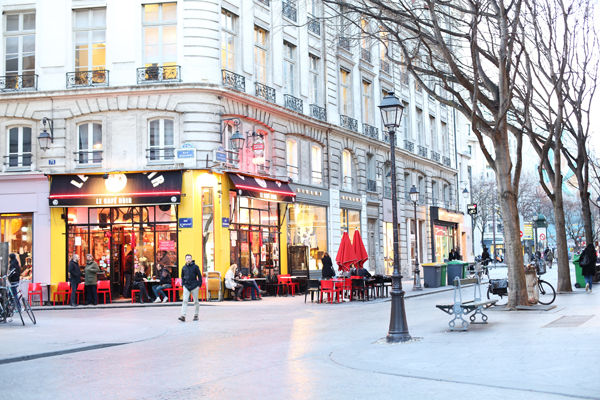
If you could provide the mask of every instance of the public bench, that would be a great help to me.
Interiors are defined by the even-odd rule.
[[[463,279],[455,278],[453,282],[454,290],[454,303],[447,305],[436,305],[437,308],[454,317],[449,323],[450,330],[456,330],[467,331],[469,323],[462,316],[470,314],[470,321],[474,324],[476,323],[487,324],[488,317],[482,312],[486,309],[495,304],[498,300],[483,300],[481,296],[480,279],[477,275],[475,278]],[[463,301],[462,290],[463,285],[473,284],[474,290],[473,300]],[[482,322],[475,322],[477,314],[481,315]],[[457,320],[460,322],[460,326],[456,326]]]

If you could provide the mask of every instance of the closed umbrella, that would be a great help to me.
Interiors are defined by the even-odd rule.
[[[350,266],[358,260],[355,254],[347,232],[344,232],[342,236],[341,243],[336,257],[336,261],[338,265],[340,270],[347,272],[350,270]]]
[[[359,268],[363,268],[363,265],[369,258],[361,236],[360,232],[357,228],[354,233],[353,243],[353,247],[357,260],[355,265]]]

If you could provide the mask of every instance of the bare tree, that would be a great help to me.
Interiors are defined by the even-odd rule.
[[[519,213],[523,221],[532,221],[535,214],[536,216],[540,198],[538,189],[540,189],[538,177],[531,171],[527,172],[523,172],[520,181],[520,187],[519,187],[517,204]]]
[[[456,109],[468,118],[488,165],[495,173],[499,201],[505,226],[506,258],[511,289],[507,306],[512,309],[528,303],[519,230],[519,217],[517,202],[522,162],[522,128],[511,124],[508,118],[509,111],[514,109],[515,79],[525,49],[522,45],[519,28],[523,0],[504,1],[500,0],[475,1],[469,0],[455,2],[431,0],[418,1],[402,0],[391,2],[387,0],[324,0],[336,21],[348,21],[359,34],[357,41],[363,45],[362,36],[369,35],[372,40],[381,42],[387,49],[386,58],[403,73],[408,73],[413,77],[416,88],[440,102]],[[379,29],[364,29],[363,20],[375,23]],[[515,157],[511,159],[511,139],[516,143]],[[345,30],[339,33],[345,44],[348,34]]]
[[[472,215],[474,228],[478,229],[481,233],[481,237],[483,238],[487,229],[488,223],[492,218],[493,212],[493,196],[496,189],[495,181],[494,181],[481,177],[473,179],[471,190],[471,198],[473,203],[477,204],[477,214]]]
[[[564,206],[566,218],[565,224],[567,237],[573,241],[575,245],[575,251],[579,252],[581,249],[581,244],[586,241],[585,232],[585,226],[581,201],[578,197],[568,196],[564,200]]]

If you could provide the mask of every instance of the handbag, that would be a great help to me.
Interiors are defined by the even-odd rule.
[[[579,263],[581,267],[586,267],[590,264],[590,260],[588,254],[584,253],[583,257],[581,258]]]

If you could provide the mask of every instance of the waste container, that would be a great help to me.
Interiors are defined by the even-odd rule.
[[[446,264],[437,264],[441,266],[441,286],[446,286],[447,266]]]
[[[468,262],[464,262],[459,260],[454,260],[447,263],[447,279],[448,285],[452,285],[455,277],[459,277],[459,279],[464,279],[467,275]]]
[[[426,263],[422,265],[424,280],[424,286],[427,288],[436,288],[441,286],[441,264],[435,263]]]
[[[582,273],[582,269],[579,263],[580,255],[574,255],[573,258],[573,263],[575,266],[576,280],[575,287],[578,288],[582,288],[586,285],[584,277]]]

